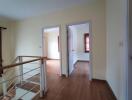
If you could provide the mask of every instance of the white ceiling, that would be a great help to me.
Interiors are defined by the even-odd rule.
[[[46,14],[51,12],[63,9],[74,6],[75,5],[83,4],[83,3],[95,1],[96,0],[0,0],[0,17],[4,17],[18,20],[23,19],[34,16],[42,14]]]

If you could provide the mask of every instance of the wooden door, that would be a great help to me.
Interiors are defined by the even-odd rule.
[[[4,66],[2,64],[3,59],[2,61],[2,30],[7,29],[3,27],[0,27],[0,67]],[[0,74],[4,71],[0,70]]]

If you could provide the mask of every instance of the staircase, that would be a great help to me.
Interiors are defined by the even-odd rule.
[[[1,73],[1,75],[3,79],[0,83],[2,85],[3,89],[3,95],[0,100],[33,100],[36,96],[40,95],[40,97],[43,97],[47,89],[46,88],[46,74],[45,72],[46,58],[39,57],[33,56],[19,56],[18,59],[19,62],[16,61],[17,63],[9,65],[3,67],[3,73]],[[35,63],[35,62],[38,63],[39,66],[37,67],[31,68],[33,69],[26,71],[28,72],[23,72],[24,65],[26,65],[26,67],[31,67],[31,65]],[[17,74],[9,79],[5,78],[5,75],[9,75],[6,73],[9,73],[12,69],[15,73],[14,69],[17,70]],[[23,61],[22,58],[33,58],[35,59]],[[39,70],[37,74],[30,74],[36,72],[36,70]],[[9,86],[8,87],[8,88],[5,87]],[[28,75],[28,79],[27,77]],[[27,65],[28,63],[28,66]]]

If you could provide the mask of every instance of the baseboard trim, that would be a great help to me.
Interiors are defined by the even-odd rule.
[[[66,79],[66,75],[65,74],[61,74],[61,77],[65,77]]]
[[[107,81],[106,80],[106,85],[107,83],[108,87],[112,93],[112,94],[116,100],[117,100],[117,99],[112,89]]]
[[[98,81],[106,83],[106,80],[93,78],[92,81]]]
[[[87,60],[77,60],[77,62],[90,62]]]
[[[105,83],[109,90],[111,91],[112,95],[115,99],[116,100],[117,100],[117,99],[112,89],[107,81],[108,80],[104,80],[98,79],[93,78],[92,81],[97,81]]]

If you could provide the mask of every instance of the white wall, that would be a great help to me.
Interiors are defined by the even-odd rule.
[[[106,12],[107,16],[107,80],[111,87],[114,93],[117,98],[117,100],[126,100],[126,76],[126,66],[127,68],[126,53],[127,52],[126,49],[127,48],[126,43],[126,11],[127,13],[126,8],[127,8],[126,3],[127,0],[107,0],[106,6],[107,6]]]
[[[77,53],[77,59],[80,60],[89,61],[89,53],[85,53],[85,51],[84,46],[85,48],[84,43],[84,35],[85,33],[89,33],[90,31],[89,32],[90,28],[89,30],[90,26],[89,28],[89,23],[85,23],[87,24],[83,24],[76,26],[75,27],[77,32],[78,33],[73,35],[77,35],[77,44],[76,42],[77,46],[77,50],[75,50]]]
[[[12,48],[13,44],[12,42],[13,38],[13,30],[16,29],[12,26],[13,22],[13,21],[8,20],[4,19],[0,19],[0,26],[2,27],[6,27],[7,29],[2,31],[2,51],[3,61],[3,65],[5,65],[10,64],[13,60],[14,56],[13,47]]]
[[[73,52],[73,64],[74,64],[78,61],[89,61],[90,59],[90,54],[89,53],[85,53]]]
[[[63,74],[67,74],[67,46],[66,29],[66,25],[72,23],[86,21],[90,20],[92,24],[93,42],[92,50],[93,58],[92,56],[93,72],[93,78],[101,79],[105,79],[106,73],[106,36],[105,25],[106,27],[105,18],[105,0],[99,0],[88,3],[82,5],[78,5],[74,7],[70,8],[60,11],[52,13],[47,15],[43,15],[36,17],[30,18],[16,23],[16,33],[14,37],[16,37],[16,39],[14,43],[16,43],[16,49],[15,47],[16,53],[16,55],[42,55],[42,28],[52,26],[60,25],[61,27],[61,31],[60,35],[62,52],[62,61],[61,59],[62,65],[62,72]],[[100,47],[101,45],[101,49]]]
[[[85,51],[84,46],[84,35],[85,33],[89,33],[90,32],[89,29],[90,31],[89,23],[85,23],[85,24],[76,25],[72,26],[75,27],[75,28],[77,32],[78,33],[73,34],[76,35],[77,35],[77,50],[75,51],[80,52],[84,52]]]
[[[24,80],[30,78],[35,75],[40,73],[40,68],[37,67],[40,67],[40,61],[36,61],[34,62],[28,63],[23,65],[23,75],[24,73],[23,78]],[[37,58],[32,58],[28,57],[30,58],[26,57],[24,58],[23,56],[22,60],[25,61],[27,61],[32,60]],[[20,75],[20,69],[16,72],[18,72],[18,75]],[[18,66],[17,68],[19,68]],[[37,68],[39,69],[36,69]],[[34,70],[35,69],[37,70]],[[31,72],[31,70],[32,70],[32,71]],[[27,74],[24,74],[25,73]]]
[[[60,57],[58,49],[58,40],[59,32],[59,28],[52,29],[52,27],[50,31],[50,29],[46,30],[45,28],[44,32],[45,38],[43,39],[46,39],[46,43],[47,47],[46,46],[47,50],[46,48],[46,54],[47,52],[46,56],[51,59],[60,59]]]
[[[15,27],[14,29],[13,24],[14,22],[10,20],[6,19],[0,18],[0,27],[6,27],[7,29],[2,31],[2,50],[3,62],[3,66],[6,65],[11,64],[11,63],[13,60],[15,56],[14,57],[13,44],[13,38],[14,40],[13,36],[14,34],[13,35],[14,31]],[[14,76],[15,76],[15,69],[10,69],[10,72],[8,72],[4,75],[5,79],[9,79]],[[0,86],[0,94],[2,91],[2,87],[1,89],[2,85],[1,83]],[[1,79],[0,77],[0,81],[3,81]]]
[[[77,55],[77,60],[84,61],[89,61],[90,60],[89,56],[90,57],[89,53],[85,53],[80,52],[76,53]]]

